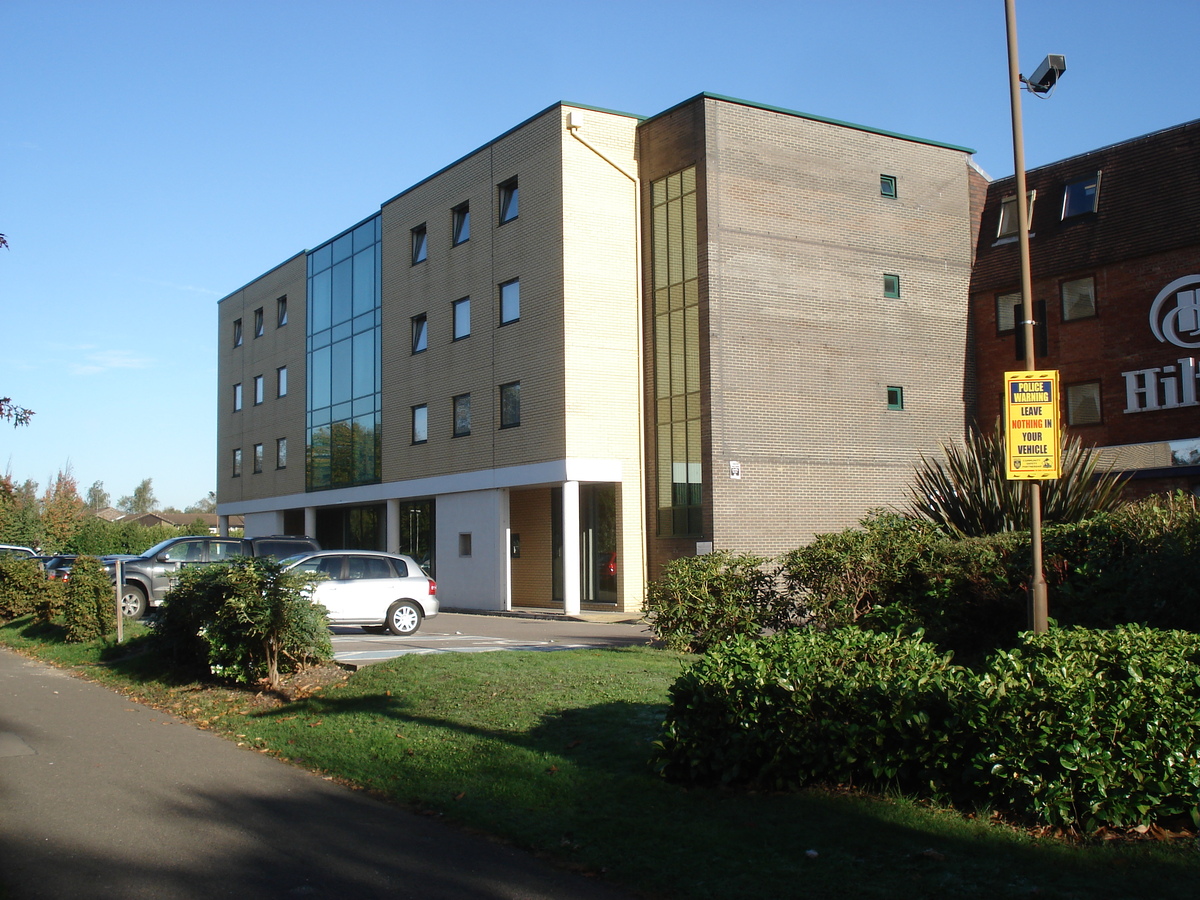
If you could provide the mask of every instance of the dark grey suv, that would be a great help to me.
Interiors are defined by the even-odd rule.
[[[321,550],[316,541],[307,537],[276,535],[250,538],[226,538],[211,536],[189,536],[167,539],[139,555],[122,561],[122,579],[121,606],[124,616],[130,619],[140,619],[149,609],[159,606],[180,570],[187,567],[226,563],[243,556],[280,558]],[[116,562],[105,564],[112,578],[116,578]]]

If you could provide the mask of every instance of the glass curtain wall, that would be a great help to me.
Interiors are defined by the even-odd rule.
[[[308,254],[307,364],[308,368],[306,467],[307,489],[311,491],[374,483],[381,481],[381,295],[380,216],[375,216]]]
[[[652,244],[656,420],[658,535],[663,536],[701,535],[703,527],[702,504],[702,477],[698,239],[696,168],[690,167],[652,183]]]

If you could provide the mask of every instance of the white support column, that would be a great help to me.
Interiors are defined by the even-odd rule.
[[[308,537],[315,537],[316,533],[316,507],[306,507],[304,510],[304,534]]]
[[[563,579],[564,613],[568,615],[578,615],[581,609],[580,550],[580,504],[579,481],[568,481],[563,484],[562,501]]]
[[[224,537],[229,537],[229,516],[225,515],[218,515],[218,528],[219,536]]]
[[[387,499],[386,506],[385,542],[386,551],[390,553],[400,553],[400,499]]]

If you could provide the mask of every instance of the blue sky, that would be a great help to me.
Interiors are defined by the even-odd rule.
[[[82,491],[99,479],[115,500],[149,477],[162,504],[187,506],[216,487],[216,301],[284,259],[318,244],[379,208],[380,203],[560,99],[650,116],[703,90],[973,148],[979,165],[994,178],[1013,173],[1003,0],[698,2],[604,0],[411,2],[407,0],[158,2],[6,0],[0,10],[0,228],[12,246],[0,252],[0,297],[5,339],[0,359],[0,393],[38,413],[26,429],[0,425],[0,469],[44,486],[69,463]],[[1027,163],[1030,167],[1200,117],[1200,4],[1193,0],[1018,0],[1020,67],[1028,74],[1047,53],[1064,53],[1069,69],[1052,98],[1023,100]]]

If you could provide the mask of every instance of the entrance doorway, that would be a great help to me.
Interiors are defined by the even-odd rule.
[[[614,604],[617,600],[617,571],[619,564],[617,551],[616,485],[608,483],[580,484],[579,490],[580,570],[580,602]],[[564,603],[562,488],[556,488],[551,491],[551,516],[553,532],[553,594],[556,603]]]

